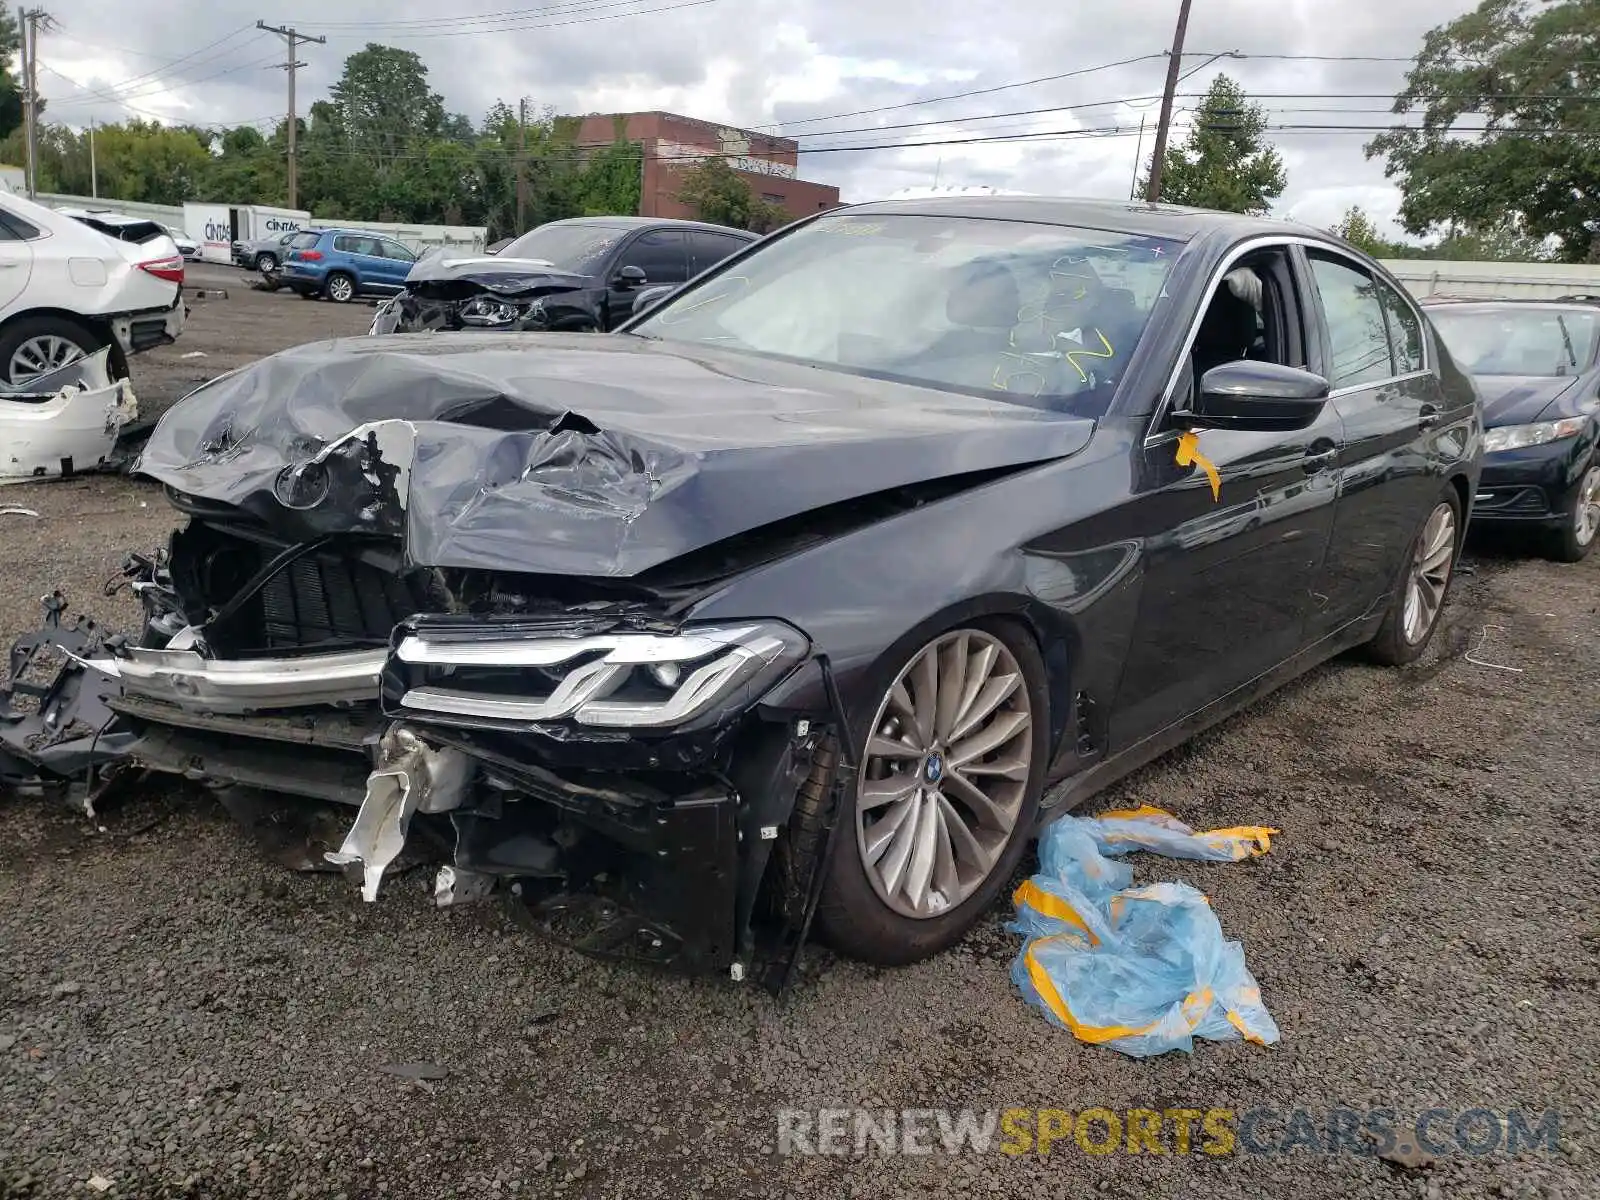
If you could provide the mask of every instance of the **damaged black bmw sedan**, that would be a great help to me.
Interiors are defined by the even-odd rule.
[[[499,888],[584,949],[745,976],[768,929],[795,943],[811,920],[844,953],[884,964],[916,961],[954,943],[998,896],[1041,822],[1324,659],[1358,646],[1388,664],[1416,659],[1435,631],[1481,466],[1479,398],[1413,302],[1377,264],[1314,230],[1229,215],[1125,204],[988,197],[875,203],[816,215],[736,255],[615,334],[362,337],[287,350],[199,388],[165,415],[138,463],[188,519],[141,585],[148,626],[112,658],[121,691],[111,702],[146,767],[349,805],[349,833],[333,858],[363,872],[369,900],[409,836],[441,846],[440,897]]]

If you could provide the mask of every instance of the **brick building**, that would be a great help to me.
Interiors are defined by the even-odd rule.
[[[610,144],[619,118],[625,121],[626,139],[641,143],[645,151],[639,215],[691,219],[696,215],[677,199],[682,172],[710,155],[721,155],[750,185],[754,196],[782,208],[794,219],[840,204],[838,187],[802,180],[797,177],[798,144],[795,140],[742,130],[663,112],[583,116],[576,139],[583,146]]]

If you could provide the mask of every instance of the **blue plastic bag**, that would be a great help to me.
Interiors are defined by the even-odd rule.
[[[1144,847],[1177,858],[1230,862],[1268,850],[1274,829],[1247,827],[1198,833],[1161,809],[1145,808],[1103,814],[1093,819],[1063,817],[1046,828],[1040,839],[1041,871],[1021,884],[1014,895],[1018,916],[1008,928],[1026,937],[1011,976],[1026,1000],[1043,1010],[1051,1021],[1087,1043],[1105,1045],[1137,1058],[1192,1048],[1195,1037],[1218,1041],[1243,1039],[1266,1046],[1280,1037],[1237,942],[1226,940],[1204,894],[1175,882],[1133,888],[1131,867],[1109,856]]]

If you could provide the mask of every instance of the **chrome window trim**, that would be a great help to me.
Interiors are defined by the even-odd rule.
[[[1263,234],[1236,245],[1214,269],[1202,293],[1207,301],[1221,284],[1224,277],[1241,258],[1265,249],[1295,246],[1317,250],[1343,261],[1345,265],[1369,275],[1395,290],[1417,318],[1424,332],[1430,328],[1416,302],[1403,287],[1383,274],[1381,268],[1376,272],[1334,243],[1310,236],[1291,234]],[[1148,426],[1143,444],[1148,447],[1177,439],[1181,431],[1159,428],[1171,411],[1173,397],[1196,340],[1206,311],[1203,306],[1194,315],[1177,360]],[[1329,400],[1358,391],[1431,375],[1434,371],[1430,338],[1422,338],[1423,366],[1421,370],[1364,382],[1331,391]],[[1306,309],[1302,303],[1302,319]]]

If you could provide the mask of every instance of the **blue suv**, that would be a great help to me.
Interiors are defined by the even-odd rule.
[[[362,295],[390,295],[400,291],[418,255],[396,240],[369,232],[349,229],[303,230],[290,240],[280,270],[281,283],[308,299],[320,296],[345,304]]]

